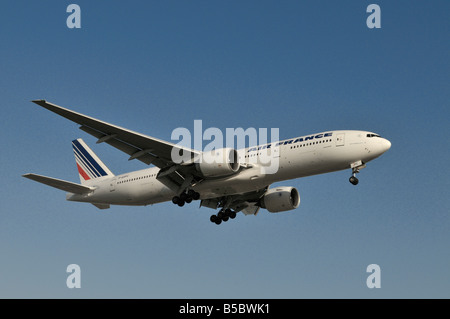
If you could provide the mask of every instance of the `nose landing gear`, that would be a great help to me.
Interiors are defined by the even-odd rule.
[[[352,175],[349,179],[349,182],[354,185],[357,185],[359,182],[358,178],[356,177],[356,173],[359,173],[360,169],[362,169],[366,167],[366,165],[361,162],[363,161],[356,161],[358,162],[351,163],[350,167],[352,168]]]

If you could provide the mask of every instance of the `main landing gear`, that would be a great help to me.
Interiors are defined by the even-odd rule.
[[[361,162],[363,161],[358,161],[356,162],[355,162],[350,165],[352,169],[352,175],[349,179],[349,182],[354,185],[357,185],[359,182],[358,178],[356,177],[356,173],[359,173],[360,169],[361,169],[367,166]]]
[[[194,200],[198,200],[200,198],[200,194],[191,189],[182,193],[178,196],[175,196],[172,198],[172,202],[177,205],[181,207],[184,206],[185,203],[191,203],[193,199]]]
[[[217,215],[211,215],[210,220],[213,223],[220,225],[222,221],[225,222],[229,220],[230,218],[233,219],[236,217],[236,212],[231,210],[232,209],[221,209]]]

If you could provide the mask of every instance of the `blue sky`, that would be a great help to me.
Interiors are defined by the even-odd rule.
[[[410,298],[450,298],[450,238],[448,149],[450,85],[449,1],[376,1],[381,9],[381,29],[371,30],[366,25],[368,1],[76,1],[81,8],[81,29],[67,29],[66,22],[68,1],[7,1],[0,12],[0,77],[2,193],[0,223],[0,298]],[[356,188],[349,183],[350,170],[278,183],[298,187],[302,201],[299,209],[275,215],[262,210],[256,217],[239,215],[234,221],[218,226],[211,224],[208,217],[215,211],[193,204],[180,208],[168,203],[145,207],[115,207],[103,212],[88,204],[65,202],[65,193],[22,178],[23,173],[31,172],[79,182],[70,141],[81,136],[115,174],[145,168],[143,163],[127,160],[128,156],[104,144],[96,145],[94,139],[78,129],[76,125],[28,102],[40,98],[136,131],[167,140],[175,127],[193,128],[194,119],[201,119],[204,127],[280,128],[280,139],[333,129],[358,129],[376,132],[392,141],[392,148],[359,174],[360,183]],[[81,289],[66,288],[66,266],[73,263],[81,265]],[[366,288],[366,267],[374,263],[381,267],[381,289]]]

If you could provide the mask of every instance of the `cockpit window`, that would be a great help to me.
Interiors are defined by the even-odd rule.
[[[382,137],[380,135],[374,134],[367,134],[367,137],[371,138],[372,137]]]

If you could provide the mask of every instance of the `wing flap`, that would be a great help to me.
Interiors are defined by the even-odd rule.
[[[28,173],[21,176],[35,181],[67,192],[78,194],[85,194],[90,192],[94,190],[94,188],[62,180],[36,174]]]
[[[101,204],[93,203],[91,204],[102,210],[107,209],[111,208],[110,207],[110,204]]]
[[[255,205],[250,205],[243,209],[242,208],[242,212],[245,214],[243,215],[257,215],[258,211],[259,211],[260,207]]]
[[[203,199],[200,204],[200,206],[216,209],[220,207],[225,208],[229,208],[237,212],[241,212],[245,215],[256,215],[259,211],[260,207],[258,203],[262,196],[264,195],[268,188],[268,185],[265,188],[258,190],[242,194],[238,194],[207,199]]]

